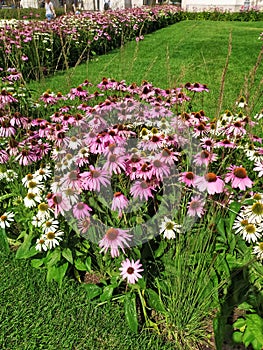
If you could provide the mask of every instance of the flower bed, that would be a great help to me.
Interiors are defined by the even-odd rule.
[[[2,20],[0,40],[0,47],[2,48],[0,56],[0,66],[5,70],[10,67],[15,66],[23,75],[24,79],[37,79],[58,69],[64,69],[81,62],[96,54],[101,54],[120,46],[129,40],[142,39],[143,35],[181,20],[182,14],[175,6],[157,6],[155,7],[146,7],[115,11],[108,11],[104,13],[96,12],[83,12],[77,15],[70,14],[66,16],[62,16],[51,22],[32,20]]]
[[[15,69],[9,69],[3,74],[0,98],[1,118],[1,148],[0,155],[1,173],[0,208],[1,243],[8,252],[10,247],[15,250],[17,258],[30,258],[34,267],[47,269],[47,281],[56,280],[60,285],[65,275],[73,275],[84,285],[89,299],[97,299],[102,303],[116,298],[124,302],[127,322],[135,332],[138,328],[136,303],[139,299],[145,324],[166,334],[168,328],[171,338],[178,337],[172,327],[179,320],[174,318],[174,312],[178,305],[173,305],[173,300],[193,298],[201,309],[198,320],[203,327],[207,315],[220,306],[219,293],[227,298],[234,271],[248,268],[246,279],[252,286],[249,292],[249,310],[256,314],[258,301],[262,292],[263,229],[263,199],[262,189],[263,161],[261,111],[250,117],[245,98],[240,98],[233,112],[227,111],[218,118],[210,120],[203,110],[194,112],[187,109],[192,95],[210,93],[206,85],[189,83],[175,89],[161,89],[145,82],[140,86],[103,78],[95,92],[90,92],[90,82],[85,81],[65,95],[46,91],[36,102],[31,100],[30,93],[22,84],[22,75]],[[242,338],[242,331],[237,335]]]

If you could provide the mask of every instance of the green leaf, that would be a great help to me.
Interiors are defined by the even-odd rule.
[[[10,251],[10,249],[8,241],[5,230],[1,228],[0,229],[0,246],[4,251],[4,252],[8,254]]]
[[[243,335],[243,342],[246,347],[248,347],[249,344],[255,339],[253,334],[246,328],[246,329]],[[261,349],[262,348],[258,349],[261,350]]]
[[[77,258],[74,262],[74,265],[77,270],[82,271],[87,271],[87,269],[86,265],[82,260],[81,258]]]
[[[71,252],[70,248],[66,248],[62,250],[62,256],[69,262],[73,265],[73,261],[72,250]]]
[[[82,284],[83,287],[87,293],[87,296],[89,300],[91,300],[96,297],[100,295],[102,292],[102,288],[94,284]]]
[[[85,265],[88,272],[91,272],[92,271],[91,266],[91,262],[92,264],[91,259],[91,258],[92,257],[88,256],[85,261]]]
[[[162,240],[159,245],[159,247],[155,250],[154,255],[155,258],[157,258],[161,256],[161,254],[162,256],[167,246],[167,241],[163,240]]]
[[[51,266],[48,268],[47,277],[47,282],[51,282],[52,280],[56,281],[59,285],[61,287],[63,279],[65,275],[68,268],[68,262],[67,262],[62,265],[58,266]]]
[[[218,222],[216,227],[217,227],[218,232],[224,237],[225,237],[225,232],[226,234],[225,227],[225,220],[223,218],[219,218]]]
[[[31,266],[35,268],[38,268],[43,265],[44,261],[43,259],[32,259],[31,262]]]
[[[30,252],[31,242],[33,237],[32,234],[25,234],[25,238],[24,241],[18,249],[15,257],[18,259],[25,259],[32,256],[33,253],[32,248]],[[34,251],[35,255],[39,253],[38,252],[35,248],[36,247],[32,247]]]
[[[138,323],[136,305],[136,295],[133,293],[127,293],[125,296],[124,301],[124,305],[125,317],[129,327],[134,333],[138,333]]]
[[[164,306],[158,294],[153,290],[149,288],[146,291],[146,292],[148,296],[148,305],[153,309],[159,312],[164,313],[166,311]]]
[[[59,248],[58,248],[54,249],[55,250],[49,252],[48,257],[47,255],[48,260],[46,265],[49,267],[52,266],[54,266],[60,261],[61,257],[61,252]]]
[[[103,301],[107,301],[111,299],[115,286],[111,285],[104,287],[103,292],[100,296],[100,300]]]
[[[236,332],[233,332],[233,336],[232,337],[234,342],[238,343],[242,343],[243,335],[244,334],[238,331],[234,331]]]
[[[239,329],[243,328],[246,324],[246,320],[243,318],[238,318],[233,325],[233,326],[235,329]]]

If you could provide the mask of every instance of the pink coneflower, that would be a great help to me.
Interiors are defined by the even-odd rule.
[[[88,91],[83,89],[83,87],[81,86],[76,87],[78,88],[73,88],[71,89],[69,94],[67,95],[69,99],[73,100],[74,99],[77,97],[80,99],[84,99],[84,101],[88,94]]]
[[[90,216],[86,216],[88,217],[84,217],[84,218],[79,220],[77,224],[78,229],[80,233],[80,234],[85,235],[87,232],[89,228],[91,223]]]
[[[232,123],[226,127],[226,132],[225,130],[226,135],[238,136],[242,136],[246,134],[246,131],[244,127],[244,123],[241,122],[241,121],[237,121],[233,123]]]
[[[232,148],[235,148],[236,146],[236,144],[227,139],[223,139],[225,140],[218,141],[215,146],[216,147]]]
[[[199,176],[198,175],[195,181],[195,184],[200,191],[207,191],[209,195],[210,194],[221,193],[224,191],[224,181],[219,178],[216,174],[212,173],[208,173],[205,175],[201,177]]]
[[[209,164],[217,159],[217,154],[213,153],[210,153],[210,152],[206,150],[202,150],[202,151],[194,156],[194,158],[193,163],[199,166],[205,165],[207,168]]]
[[[187,206],[188,208],[188,212],[187,212],[189,216],[197,216],[201,218],[201,217],[204,213],[204,206],[205,204],[204,199],[203,199],[199,196],[193,196]]]
[[[210,152],[213,148],[215,144],[215,140],[212,139],[208,137],[205,137],[201,139],[200,142],[200,143],[202,147],[203,148]]]
[[[64,196],[60,193],[56,193],[52,195],[48,195],[47,201],[50,208],[54,209],[54,214],[55,218],[57,218],[60,212],[63,215],[65,211],[69,211],[71,208],[71,204],[69,200]]]
[[[106,186],[110,184],[108,172],[102,169],[93,167],[94,166],[90,165],[90,171],[84,172],[80,174],[81,180],[81,186],[84,190],[97,191],[99,192],[100,190],[101,185]]]
[[[16,156],[15,160],[19,162],[19,164],[24,166],[28,165],[37,160],[37,158],[34,152],[31,150],[25,148],[19,151],[21,152]]]
[[[0,150],[0,164],[6,163],[8,161],[9,157],[8,153],[4,150]]]
[[[135,198],[139,197],[141,201],[142,200],[144,199],[147,201],[148,199],[153,197],[152,190],[154,190],[154,186],[153,186],[149,183],[145,181],[136,181],[134,185],[131,187],[130,191],[131,195]]]
[[[255,161],[255,166],[253,170],[256,171],[260,172],[258,173],[258,177],[262,177],[263,175],[263,161],[260,162],[260,161],[256,162]]]
[[[231,166],[227,169],[231,170],[231,172],[226,174],[225,181],[226,183],[231,182],[232,189],[233,188],[238,188],[243,191],[247,189],[245,188],[251,188],[253,184],[253,183],[249,178],[247,175],[247,172],[245,168],[241,166],[238,166],[240,167],[233,165],[235,166]]]
[[[90,215],[90,213],[89,212],[93,210],[88,206],[88,205],[83,202],[78,202],[78,203],[74,205],[73,210],[73,214],[76,219],[82,219]]]
[[[120,192],[115,192],[113,198],[112,203],[111,210],[116,211],[118,210],[119,214],[120,217],[122,213],[122,210],[126,208],[128,206],[129,202],[125,195],[124,195]]]
[[[47,105],[53,105],[57,103],[57,98],[54,93],[44,92],[46,93],[43,93],[41,97],[40,96],[39,100],[44,102]]]
[[[103,166],[103,170],[105,170],[109,172],[111,174],[116,173],[114,174],[119,174],[123,171],[125,171],[126,167],[125,157],[124,156],[120,156],[116,154],[113,153],[108,155],[107,160]]]
[[[10,137],[15,135],[16,133],[16,132],[15,128],[11,125],[9,120],[5,120],[1,122],[0,131],[0,137]]]
[[[128,240],[129,242],[132,236],[132,235],[128,234],[129,230],[125,230],[113,228],[109,228],[111,229],[108,229],[105,235],[99,242],[99,247],[102,248],[100,252],[104,252],[106,253],[110,248],[111,252],[111,255],[113,258],[119,256],[119,248],[121,249],[123,253],[125,253],[124,248],[124,246],[129,247]]]
[[[190,187],[195,185],[196,178],[197,178],[195,174],[193,172],[189,171],[190,172],[185,172],[181,173],[179,177],[179,181],[185,183],[186,185],[186,186]]]
[[[121,266],[122,267],[118,269],[121,271],[121,275],[123,279],[126,279],[127,277],[127,282],[133,284],[134,284],[139,280],[137,279],[142,278],[141,274],[139,273],[143,271],[142,264],[140,264],[140,260],[137,260],[135,263],[133,259],[131,261],[127,258],[126,260],[122,261]]]
[[[80,176],[78,170],[73,170],[69,172],[60,180],[63,190],[65,188],[71,188],[78,191],[81,187],[81,183]]]
[[[170,166],[174,165],[175,162],[178,161],[178,157],[176,157],[180,154],[177,152],[172,151],[167,148],[164,148],[161,153],[156,156],[156,159],[158,159],[166,164],[170,165]]]
[[[154,159],[151,163],[152,167],[151,171],[152,175],[156,177],[159,180],[163,180],[164,175],[165,176],[169,176],[170,174],[170,168],[163,162],[158,159]]]
[[[142,148],[144,150],[155,151],[162,148],[164,145],[164,140],[163,136],[154,135],[148,140],[142,140],[142,141],[138,143],[138,148]]]

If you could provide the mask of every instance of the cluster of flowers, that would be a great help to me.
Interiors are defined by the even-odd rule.
[[[100,52],[101,48],[105,48],[109,42],[111,47],[115,47],[120,45],[123,40],[143,39],[143,34],[154,30],[154,23],[160,22],[164,19],[162,26],[167,25],[165,22],[166,18],[172,20],[178,11],[177,7],[167,5],[160,7],[148,7],[136,8],[121,10],[102,12],[86,11],[76,15],[69,14],[62,16],[51,22],[35,20],[16,20],[2,21],[0,27],[0,46],[2,53],[0,56],[0,65],[3,66],[7,63],[17,62],[17,67],[22,70],[30,66],[35,67],[36,61],[36,55],[38,55],[42,67],[49,67],[53,64],[57,65],[63,45],[65,53],[69,52],[67,59],[71,64],[75,64],[82,50],[86,50],[88,45],[92,52]],[[71,62],[75,56],[71,53],[75,50],[80,50],[75,62]],[[50,55],[44,55],[45,51],[51,51],[54,61],[52,64]],[[27,66],[23,65],[23,61],[27,60]]]
[[[207,86],[197,83],[171,89],[160,89],[145,81],[140,86],[104,78],[97,87],[97,91],[90,93],[90,83],[85,81],[66,95],[45,92],[34,107],[45,111],[46,117],[34,119],[12,110],[12,106],[16,106],[20,99],[6,89],[2,89],[0,96],[0,129],[1,141],[0,162],[2,166],[1,181],[6,181],[14,160],[24,169],[40,162],[46,165],[31,173],[24,174],[20,181],[27,192],[23,199],[23,206],[31,210],[32,224],[41,235],[36,238],[35,247],[40,253],[54,248],[61,243],[65,234],[59,227],[61,216],[75,220],[74,230],[85,236],[94,227],[92,219],[98,214],[93,199],[98,195],[106,197],[107,210],[114,222],[109,229],[102,226],[103,235],[96,238],[102,253],[110,252],[112,258],[117,257],[133,245],[134,234],[131,229],[124,229],[128,213],[137,212],[154,202],[156,194],[160,195],[166,181],[171,178],[187,199],[185,215],[197,219],[203,217],[209,203],[218,203],[225,207],[232,201],[240,201],[240,196],[249,191],[254,198],[251,206],[242,211],[233,227],[248,243],[260,240],[262,236],[263,203],[259,194],[255,194],[262,185],[261,178],[263,174],[263,156],[262,139],[252,132],[262,117],[261,112],[252,119],[245,114],[245,100],[240,100],[235,113],[228,111],[217,120],[212,120],[205,115],[204,111],[175,113],[177,106],[190,100],[189,93],[208,92]],[[158,232],[168,239],[175,239],[177,233],[183,229],[183,220],[176,210],[160,216]],[[122,262],[121,273],[131,283],[136,283],[142,270],[140,262],[127,259]],[[1,228],[8,228],[15,216],[11,208],[1,216]],[[193,143],[195,151],[190,161],[185,161],[185,151],[190,151],[188,143]],[[260,241],[253,251],[260,260],[263,256],[262,243]],[[10,74],[3,82],[13,84]],[[55,176],[51,178],[53,169]]]

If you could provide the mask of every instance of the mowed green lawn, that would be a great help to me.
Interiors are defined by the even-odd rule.
[[[40,82],[33,82],[28,86],[34,89],[35,98],[47,89],[65,92],[87,79],[96,85],[104,76],[120,80],[126,79],[127,83],[135,82],[140,83],[145,79],[162,88],[179,86],[189,81],[207,84],[211,91],[204,94],[203,107],[212,118],[217,107],[222,74],[228,51],[229,36],[232,32],[232,50],[226,75],[223,108],[230,108],[243,89],[246,78],[256,61],[263,42],[257,39],[263,27],[263,22],[254,23],[186,21],[161,30],[145,37],[145,41],[127,43],[124,47],[106,55],[98,57],[64,73],[60,72],[55,75]],[[73,280],[65,280],[61,289],[55,284],[46,285],[45,272],[31,268],[30,263],[13,259],[13,254],[6,256],[0,251],[0,350],[96,350],[111,349],[122,350],[151,349],[158,350],[175,349],[172,345],[166,344],[151,334],[144,331],[139,335],[132,334],[125,323],[122,304],[106,304],[99,306],[88,301],[83,287]],[[262,66],[260,66],[257,73],[254,86],[250,88],[250,93],[258,89],[258,84],[263,74]],[[263,106],[262,99],[257,101],[257,107]]]

